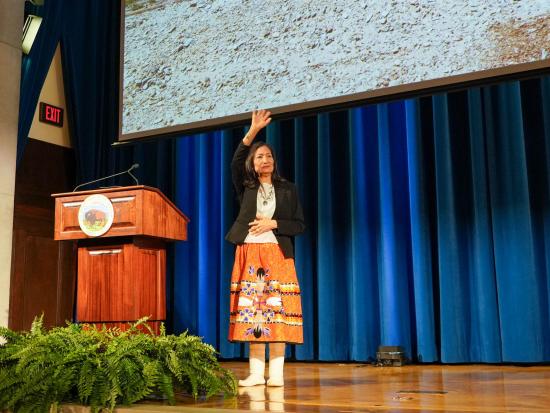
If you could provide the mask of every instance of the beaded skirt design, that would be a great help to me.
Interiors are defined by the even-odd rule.
[[[282,342],[298,344],[303,344],[303,325],[300,289],[295,271],[294,258],[285,258],[278,244],[270,243],[257,244],[251,243],[237,246],[231,279],[229,341],[261,342]]]

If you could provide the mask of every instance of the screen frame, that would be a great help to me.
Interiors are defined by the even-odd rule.
[[[519,64],[433,79],[361,92],[271,108],[264,108],[271,110],[273,120],[279,120],[319,113],[335,111],[364,105],[429,95],[438,93],[455,91],[477,86],[495,84],[505,81],[526,79],[550,73],[550,58],[542,60]],[[138,132],[122,133],[123,110],[124,71],[125,0],[120,0],[119,75],[118,134],[114,145],[124,144],[139,141],[175,137],[246,125],[251,120],[251,112],[243,113]]]

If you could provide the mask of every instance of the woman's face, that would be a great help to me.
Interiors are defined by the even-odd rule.
[[[254,166],[254,170],[260,175],[272,174],[274,170],[274,160],[272,154],[270,150],[267,146],[260,146],[256,151],[253,158]]]

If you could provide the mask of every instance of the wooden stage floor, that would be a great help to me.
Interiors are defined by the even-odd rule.
[[[298,412],[496,412],[550,412],[550,366],[446,365],[413,365],[401,367],[376,367],[362,364],[300,363],[288,362],[285,367],[285,388],[274,388],[262,386],[241,389],[238,397],[230,399],[214,398],[207,401],[195,401],[191,398],[179,397],[177,406],[166,406],[159,403],[143,402],[128,408],[119,408],[117,412],[145,412],[149,413],[164,412],[243,412],[247,411]],[[233,370],[238,377],[245,377],[247,370],[247,362],[224,362],[223,366]]]

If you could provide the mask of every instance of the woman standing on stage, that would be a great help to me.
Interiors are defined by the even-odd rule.
[[[265,343],[269,343],[269,373],[268,386],[284,386],[283,374],[285,343],[303,344],[302,315],[300,293],[294,262],[293,237],[303,232],[305,228],[303,214],[295,185],[279,176],[274,152],[270,146],[263,142],[252,143],[259,131],[269,124],[271,113],[265,110],[253,111],[251,127],[236,150],[231,163],[232,180],[235,187],[240,205],[239,215],[225,238],[237,245],[231,283],[229,341],[250,342],[249,366],[250,370],[248,378],[239,381],[239,386],[265,385]]]

